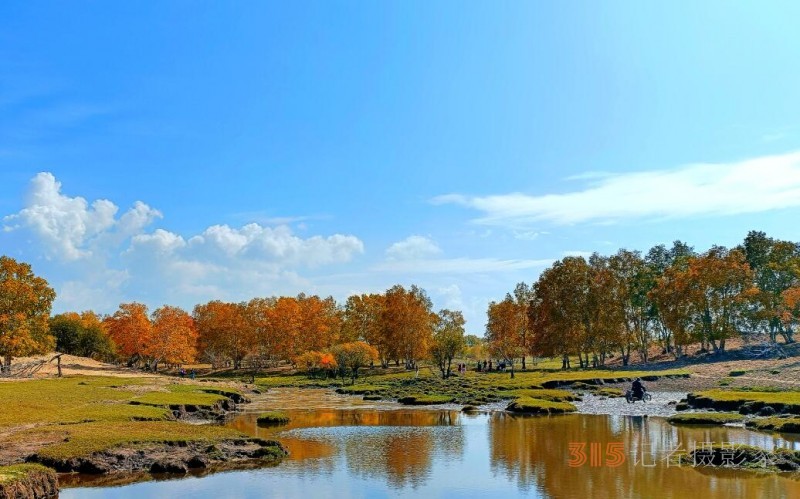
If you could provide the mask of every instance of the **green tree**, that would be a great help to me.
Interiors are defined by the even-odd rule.
[[[87,357],[108,361],[114,358],[116,349],[106,330],[104,325],[98,316],[90,311],[79,314],[71,312],[56,315],[50,321],[50,330],[56,341],[56,351],[78,356]]]
[[[437,321],[434,329],[433,340],[431,348],[431,356],[441,371],[443,378],[448,378],[451,374],[451,366],[452,360],[464,350],[466,344],[465,340],[464,331],[465,320],[461,312],[444,309],[437,314]]]

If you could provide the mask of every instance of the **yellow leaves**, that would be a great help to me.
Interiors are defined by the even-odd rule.
[[[152,331],[152,325],[148,316],[148,309],[144,304],[134,302],[121,304],[118,311],[103,321],[110,336],[116,345],[119,353],[129,357],[144,353],[151,339]]]
[[[153,312],[153,332],[144,350],[145,354],[162,361],[172,364],[180,364],[192,362],[196,359],[198,335],[193,318],[185,311],[177,307],[164,306]]]
[[[0,356],[6,357],[7,362],[12,357],[50,350],[54,346],[54,341],[48,330],[48,323],[52,302],[55,297],[55,293],[46,280],[33,274],[30,266],[3,255],[0,259]]]

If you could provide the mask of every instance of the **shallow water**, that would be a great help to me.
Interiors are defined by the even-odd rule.
[[[755,445],[765,448],[784,447],[800,449],[800,435],[768,435],[734,427],[712,428],[673,427],[659,417],[576,415],[552,417],[527,417],[498,412],[466,415],[451,409],[407,409],[385,402],[365,403],[353,398],[313,392],[276,391],[256,402],[251,413],[240,415],[230,425],[255,436],[280,439],[292,454],[279,466],[256,470],[220,473],[204,477],[141,483],[117,487],[64,489],[61,498],[89,497],[118,498],[165,497],[219,498],[238,497],[499,497],[573,498],[577,497],[685,498],[688,494],[705,499],[740,498],[800,498],[800,476],[721,470],[671,464],[667,458],[671,450],[711,441]],[[260,428],[255,425],[256,409],[283,408],[292,418],[290,425],[280,428]],[[585,443],[586,464],[570,467],[570,444]],[[609,442],[620,444],[625,461],[615,468],[606,460]],[[319,403],[309,410],[312,399]],[[600,460],[591,461],[592,451]]]

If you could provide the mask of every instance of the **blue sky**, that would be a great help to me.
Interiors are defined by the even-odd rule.
[[[0,6],[0,251],[31,263],[60,293],[55,309],[112,312],[121,301],[138,300],[155,307],[167,303],[188,307],[212,299],[237,300],[303,291],[345,298],[350,293],[380,291],[395,283],[418,284],[427,290],[437,306],[464,309],[470,332],[482,333],[487,302],[500,298],[519,281],[532,282],[547,264],[567,254],[639,249],[681,238],[701,250],[715,243],[735,246],[751,228],[799,241],[800,180],[800,39],[796,27],[800,6],[795,2],[680,2],[661,5],[628,2],[9,2]]]

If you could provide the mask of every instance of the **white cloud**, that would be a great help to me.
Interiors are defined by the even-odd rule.
[[[613,222],[626,219],[659,218],[679,218],[714,215],[718,216],[760,212],[800,206],[800,151],[781,155],[761,157],[733,163],[693,164],[669,170],[643,171],[610,175],[588,175],[583,178],[589,182],[586,189],[559,194],[532,195],[517,193],[482,196],[470,196],[451,194],[436,197],[431,201],[435,204],[456,204],[468,207],[484,213],[474,221],[482,224],[506,226],[517,228],[544,222],[560,225],[590,222]]]
[[[25,208],[15,214],[4,217],[5,230],[9,231],[21,228],[30,229],[45,243],[48,255],[69,261],[91,256],[94,244],[100,241],[102,237],[120,235],[125,239],[129,235],[142,229],[156,218],[161,216],[159,212],[139,202],[119,219],[115,218],[119,209],[113,202],[103,199],[96,200],[89,204],[83,197],[70,197],[61,193],[61,185],[51,173],[44,172],[36,175],[31,181]]]
[[[334,263],[343,263],[351,260],[353,256],[364,252],[363,242],[355,236],[336,234],[328,237],[316,236],[304,239],[294,235],[288,226],[264,227],[253,222],[238,229],[223,225],[215,225],[208,228],[200,235],[189,239],[190,247],[197,250],[220,254],[229,257],[239,257],[297,264],[312,267]]]
[[[111,201],[103,199],[90,202],[81,197],[71,197],[62,193],[61,183],[50,173],[40,173],[32,179],[25,205],[18,213],[3,218],[6,232],[28,232],[37,242],[28,249],[59,260],[54,264],[57,274],[48,276],[58,292],[57,309],[110,311],[122,300],[139,300],[157,306],[165,302],[186,306],[208,299],[240,300],[275,294],[292,294],[313,289],[313,283],[298,273],[300,269],[313,269],[321,266],[348,262],[365,251],[363,241],[352,235],[335,234],[326,236],[299,237],[286,224],[269,228],[253,222],[240,227],[213,225],[195,235],[184,235],[161,228],[153,230],[149,227],[162,214],[143,202],[136,202],[131,209],[119,215],[119,208]]]
[[[432,239],[417,235],[412,235],[401,241],[393,243],[386,251],[386,256],[391,260],[409,260],[420,259],[435,256],[443,252],[440,248]]]
[[[457,258],[447,259],[442,258],[438,259],[429,259],[394,261],[390,260],[374,266],[371,270],[381,272],[391,272],[401,274],[432,274],[436,273],[467,274],[505,272],[546,266],[552,263],[552,259],[531,260],[484,258]]]

